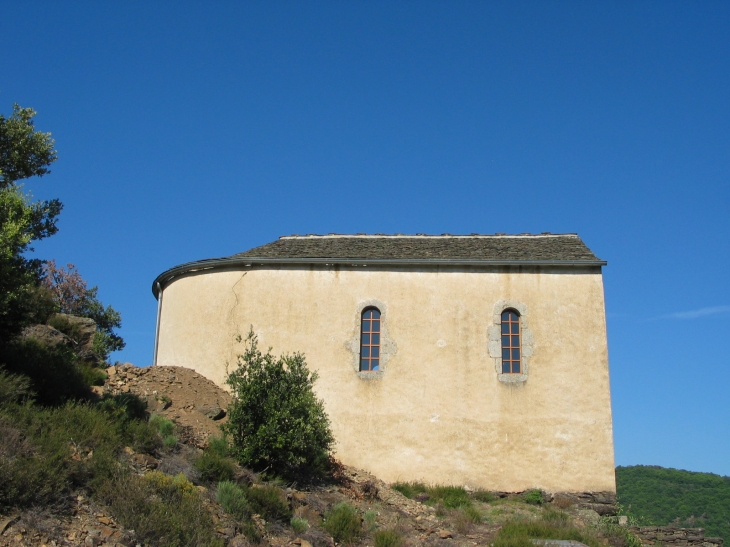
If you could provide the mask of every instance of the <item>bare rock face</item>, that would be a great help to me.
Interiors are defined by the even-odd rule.
[[[94,352],[93,345],[94,336],[97,330],[95,322],[89,318],[76,316],[68,314],[56,313],[47,322],[67,334],[72,341],[74,349],[80,359],[94,365],[101,365],[104,361]]]
[[[22,331],[21,336],[22,339],[34,339],[46,346],[55,346],[60,345],[68,347],[73,347],[75,344],[69,337],[49,325],[38,324],[27,327]]]
[[[89,318],[60,313],[53,315],[49,320],[50,325],[55,321],[62,321],[67,323],[74,331],[74,337],[79,349],[91,349],[96,328],[95,322]]]

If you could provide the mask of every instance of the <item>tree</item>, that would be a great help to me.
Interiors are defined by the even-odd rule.
[[[115,328],[121,328],[121,314],[109,306],[105,306],[97,299],[98,287],[87,288],[87,283],[81,276],[73,264],[69,263],[66,268],[56,266],[55,260],[50,260],[43,264],[44,275],[42,279],[42,286],[49,291],[59,312],[78,316],[91,318],[96,324],[98,329],[94,339],[94,350],[101,357],[106,360],[111,352],[123,349],[125,344],[122,338],[114,332]]]
[[[5,188],[14,184],[19,180],[35,176],[42,176],[50,172],[48,166],[57,160],[57,152],[54,148],[54,141],[49,133],[37,132],[34,128],[33,118],[37,113],[30,108],[22,108],[16,103],[13,108],[13,113],[8,119],[0,114],[0,188]]]
[[[22,108],[16,104],[10,117],[0,116],[0,343],[6,342],[16,334],[26,325],[37,320],[47,309],[47,299],[39,285],[42,274],[42,262],[37,259],[28,259],[23,254],[32,250],[31,242],[51,236],[57,231],[56,222],[62,206],[58,199],[33,202],[28,194],[24,193],[17,181],[34,176],[42,176],[50,172],[48,166],[55,161],[57,156],[50,133],[36,132],[32,119],[36,113],[31,108]]]
[[[278,358],[272,355],[270,349],[264,354],[259,350],[257,337],[251,329],[245,342],[245,352],[237,358],[238,368],[229,374],[226,381],[233,393],[233,401],[228,410],[229,422],[222,427],[232,440],[231,454],[242,464],[259,471],[264,471],[289,479],[297,479],[321,475],[326,471],[329,456],[334,440],[323,404],[314,394],[313,385],[317,378],[316,372],[309,372],[303,354],[284,355]]]

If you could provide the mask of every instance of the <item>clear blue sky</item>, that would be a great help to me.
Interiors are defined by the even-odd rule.
[[[36,127],[53,133],[60,156],[50,175],[25,185],[39,198],[59,197],[65,204],[58,235],[36,246],[36,256],[74,263],[99,292],[101,299],[121,311],[127,348],[113,358],[143,366],[151,363],[156,309],[150,283],[165,269],[187,261],[233,254],[293,233],[467,233],[578,232],[598,256],[609,261],[605,275],[617,465],[650,464],[730,474],[730,2],[458,2],[37,2],[3,2],[0,24],[0,111],[8,115],[14,102],[37,109]]]

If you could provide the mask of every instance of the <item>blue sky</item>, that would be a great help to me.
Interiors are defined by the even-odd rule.
[[[14,102],[37,109],[36,127],[53,133],[60,156],[50,175],[26,184],[37,198],[59,197],[65,205],[58,235],[35,246],[37,256],[75,264],[104,301],[122,312],[126,350],[112,357],[142,366],[151,363],[156,309],[150,286],[159,272],[186,261],[233,254],[293,233],[468,233],[576,232],[604,260],[617,465],[652,464],[730,475],[730,256],[730,3],[726,2],[173,2],[38,2],[4,3],[0,25],[0,111],[8,115]]]

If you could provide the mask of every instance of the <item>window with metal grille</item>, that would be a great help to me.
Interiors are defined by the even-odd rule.
[[[511,309],[507,309],[501,313],[502,364],[502,373],[513,374],[519,374],[521,370],[520,317],[517,311]]]
[[[380,362],[380,350],[381,318],[380,312],[377,308],[369,307],[362,311],[361,328],[360,361],[360,371],[378,371]]]

